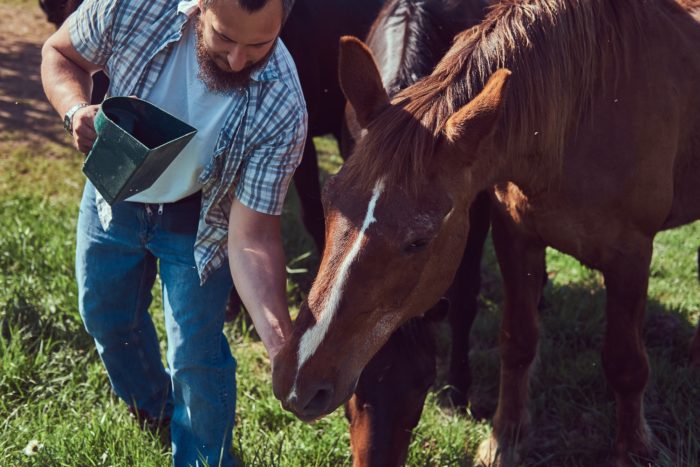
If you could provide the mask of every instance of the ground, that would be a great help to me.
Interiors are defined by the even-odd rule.
[[[51,24],[47,23],[40,9],[33,3],[12,1],[0,3],[0,17],[4,18],[0,23],[0,113],[0,134],[22,132],[23,139],[36,143],[50,141],[65,144],[66,140],[59,117],[47,101],[42,89],[39,72],[41,56],[41,47],[43,43],[55,29]]]

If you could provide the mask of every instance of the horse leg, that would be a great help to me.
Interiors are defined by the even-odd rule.
[[[694,337],[691,342],[690,349],[690,362],[691,366],[696,368],[700,368],[700,321],[699,319],[697,331]],[[698,270],[698,278],[700,281],[700,247],[697,254]]]
[[[407,323],[396,331],[364,369],[353,396],[345,405],[345,412],[350,424],[350,436],[354,467],[385,466],[399,466],[405,463],[412,430],[418,424],[427,392],[434,381],[436,372],[434,343],[428,320],[417,318]]]
[[[700,321],[699,321],[697,330],[691,342],[690,349],[690,366],[696,368],[700,368]]]
[[[494,208],[492,218],[492,235],[503,280],[505,294],[500,334],[501,369],[498,406],[493,419],[492,435],[480,445],[477,460],[487,466],[515,465],[515,450],[517,442],[526,432],[528,420],[527,404],[528,398],[529,370],[537,352],[538,330],[538,304],[541,292],[545,250],[544,245],[527,238],[517,232],[511,220]]]
[[[490,223],[490,201],[488,192],[482,192],[476,198],[470,209],[470,230],[463,258],[452,285],[447,293],[450,302],[449,315],[452,341],[450,365],[447,381],[449,386],[448,397],[453,406],[459,409],[466,409],[471,381],[471,373],[469,361],[470,337],[470,331],[477,312],[477,301],[481,284],[481,273],[480,269],[484,243],[487,236]]]
[[[644,418],[643,403],[643,395],[649,374],[649,364],[643,341],[642,332],[650,263],[652,254],[652,239],[630,234],[625,236],[625,248],[618,248],[614,257],[602,269],[605,280],[607,297],[606,308],[606,329],[602,353],[602,360],[604,372],[615,394],[617,418],[617,434],[615,444],[615,458],[617,466],[630,466],[635,465],[630,459],[629,454],[646,458],[650,454],[651,442],[651,435]]]
[[[306,142],[302,159],[294,175],[294,180],[300,202],[303,222],[307,230],[311,236],[316,246],[319,253],[323,252],[325,236],[325,229],[323,209],[321,201],[319,174],[316,149],[315,148],[311,134],[309,132]]]

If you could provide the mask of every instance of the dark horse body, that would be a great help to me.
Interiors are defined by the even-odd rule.
[[[368,129],[349,160],[324,189],[327,223],[327,244],[317,278],[295,324],[294,334],[276,358],[273,388],[283,405],[305,420],[321,417],[348,399],[365,365],[402,324],[421,314],[447,290],[458,268],[470,228],[468,210],[479,192],[491,188],[496,206],[492,220],[494,242],[503,279],[505,295],[500,337],[501,373],[499,400],[491,437],[482,444],[479,458],[486,465],[512,465],[515,442],[527,432],[529,371],[536,354],[538,337],[537,305],[541,292],[545,248],[550,245],[601,271],[605,279],[607,320],[602,352],[602,367],[615,396],[617,427],[614,451],[616,466],[633,466],[635,457],[646,463],[653,452],[652,436],[645,420],[643,397],[650,369],[641,333],[654,237],[658,232],[700,219],[700,98],[696,90],[700,77],[700,3],[696,0],[587,0],[511,0],[497,4],[480,25],[462,34],[431,75],[389,99],[370,51],[357,39],[345,38],[341,50],[341,84],[362,127]],[[692,359],[700,361],[696,334]]]
[[[342,147],[345,99],[337,80],[339,37],[348,34],[364,36],[386,0],[297,0],[283,29],[281,37],[295,61],[307,106],[309,118],[309,131],[301,164],[295,173],[294,180],[301,203],[303,220],[320,253],[323,249],[324,239],[324,220],[316,151],[312,137],[332,134]]]

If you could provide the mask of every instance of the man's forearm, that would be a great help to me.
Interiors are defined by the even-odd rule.
[[[252,319],[257,332],[260,336],[271,358],[275,355],[284,342],[285,338],[291,333],[291,322],[286,301],[286,278],[285,259],[280,236],[271,236],[244,243],[234,238],[229,238],[229,262],[237,290]]]
[[[61,38],[65,41],[66,32],[62,26],[44,45],[42,49],[41,74],[42,84],[48,99],[61,117],[74,105],[81,102],[89,102],[92,84],[91,71],[84,69],[60,51]]]

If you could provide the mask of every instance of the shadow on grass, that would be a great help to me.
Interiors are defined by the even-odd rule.
[[[605,326],[605,292],[603,288],[574,285],[555,285],[550,283],[545,290],[546,305],[540,314],[540,339],[538,356],[533,366],[530,388],[530,405],[531,423],[528,437],[522,447],[522,466],[577,465],[607,465],[611,460],[615,430],[615,412],[614,395],[603,374],[600,357]],[[682,310],[670,308],[651,298],[647,304],[644,332],[644,340],[650,360],[651,373],[645,396],[646,418],[658,442],[658,466],[695,465],[700,461],[700,405],[700,372],[688,367],[688,344],[695,331],[695,325]],[[474,381],[472,388],[471,411],[490,418],[494,413],[498,395],[499,357],[497,339],[500,319],[497,304],[501,301],[500,292],[488,287],[483,292],[480,312],[472,332],[472,351],[470,355]],[[487,269],[484,276],[491,277],[495,272]],[[445,380],[437,382],[438,388]]]
[[[3,91],[0,95],[0,132],[20,132],[28,135],[32,138],[37,138],[63,145],[67,144],[61,132],[58,117],[45,98],[40,78],[41,46],[34,43],[18,41],[7,47],[0,49],[0,63],[2,63],[2,72],[0,72],[0,87]]]

